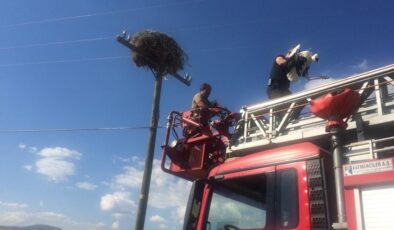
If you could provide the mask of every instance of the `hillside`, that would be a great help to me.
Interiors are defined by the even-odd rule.
[[[31,226],[20,227],[12,226],[0,226],[0,230],[63,230],[60,228],[47,225],[33,225]]]

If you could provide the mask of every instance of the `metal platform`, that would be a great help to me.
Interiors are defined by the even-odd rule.
[[[394,131],[394,64],[352,76],[309,90],[303,91],[281,98],[267,101],[263,103],[244,107],[241,111],[242,117],[235,129],[231,143],[227,149],[228,156],[236,156],[238,152],[246,153],[248,149],[265,149],[290,143],[294,143],[306,141],[318,141],[324,139],[328,135],[325,131],[325,121],[309,113],[309,101],[325,94],[348,88],[356,91],[360,94],[362,103],[359,108],[348,121],[347,135],[349,135],[349,143],[354,142],[357,135],[364,131],[364,125],[368,128],[369,132],[379,132],[380,127],[389,128],[388,124],[392,125],[391,131]],[[297,110],[302,109],[308,113],[300,116],[292,120],[292,116]],[[381,138],[385,137],[384,133],[380,133]],[[374,127],[378,130],[373,131]]]

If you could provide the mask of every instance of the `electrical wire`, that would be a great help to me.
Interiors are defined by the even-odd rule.
[[[36,24],[48,23],[55,22],[71,20],[75,20],[90,17],[101,16],[105,15],[118,14],[127,12],[145,10],[147,9],[162,8],[177,6],[186,5],[198,2],[201,2],[205,0],[191,0],[189,1],[182,1],[181,3],[167,4],[162,4],[151,6],[141,7],[131,8],[127,9],[110,11],[94,13],[72,16],[68,16],[56,18],[52,18],[33,21],[29,21],[11,24],[5,25],[0,25],[0,28],[7,28],[21,26]]]
[[[112,60],[119,59],[130,58],[130,56],[109,56],[107,57],[102,57],[90,58],[76,59],[60,60],[48,61],[32,62],[18,63],[10,64],[6,64],[0,65],[0,67],[9,67],[20,66],[33,65],[52,64],[67,63],[86,62],[97,61]]]
[[[59,60],[45,61],[31,62],[27,62],[7,64],[0,64],[0,67],[11,67],[18,66],[37,65],[48,64],[71,63],[82,62],[99,61],[119,59],[130,58],[130,56],[109,56],[107,57],[99,57],[89,58],[73,59]],[[261,48],[264,46],[262,45],[257,45],[255,46],[239,46],[227,47],[207,49],[193,50],[192,50],[187,53],[215,52],[213,51],[225,51],[239,49],[250,49]],[[44,44],[28,45],[24,46],[6,47],[0,48],[0,50],[3,49],[9,49],[18,47],[19,48],[25,47],[42,46],[44,45],[72,43],[80,41],[87,41],[88,39],[84,40],[80,40],[59,42],[48,43]],[[106,38],[101,38],[103,39],[89,39],[90,41],[97,40],[103,40]]]
[[[131,126],[126,126],[124,127],[118,127],[96,128],[81,128],[59,129],[10,129],[6,130],[4,129],[0,129],[0,133],[25,133],[32,132],[30,133],[39,132],[68,132],[89,131],[114,131],[135,130],[140,130],[153,128],[154,127],[144,126],[137,126],[129,127]],[[378,85],[389,84],[393,84],[394,80],[386,80],[388,81],[381,82],[378,84],[371,84],[363,89],[372,88]],[[255,116],[254,119],[265,116],[266,115],[273,114],[281,112],[288,110],[288,108],[285,109],[277,110],[271,113],[267,113],[260,115]],[[294,108],[295,108],[308,105],[310,103],[306,103],[294,106]],[[168,128],[165,126],[159,125],[155,128]],[[252,118],[247,118],[246,120],[252,119]],[[356,91],[360,89],[357,89],[353,91]]]
[[[24,45],[20,45],[5,47],[0,47],[0,50],[5,50],[22,48],[26,48],[39,47],[55,45],[71,44],[76,43],[89,42],[100,41],[105,40],[114,39],[114,36],[110,36],[112,37],[101,37],[93,38],[81,39],[73,40],[59,41],[43,43],[28,44]]]
[[[130,58],[130,56],[109,56],[107,57],[83,58],[81,59],[74,59],[58,60],[48,61],[28,62],[19,63],[5,64],[0,64],[0,67],[10,67],[17,66],[36,65],[49,64],[70,63],[82,62],[95,61],[99,61],[110,60],[119,59]],[[251,49],[260,48],[264,46],[262,45],[258,45],[254,46],[239,46],[229,47],[217,48],[207,49],[193,50],[187,53],[211,52],[223,50],[224,51],[228,50],[243,49]]]
[[[37,132],[70,132],[91,131],[115,131],[134,130],[138,130],[149,129],[153,127],[145,126],[136,126],[134,127],[118,127],[98,128],[79,128],[59,129],[0,129],[0,133],[18,133]],[[165,128],[167,127],[159,125],[155,128]]]
[[[90,42],[105,40],[109,40],[114,39],[114,36],[107,36],[103,37],[89,38],[84,39],[70,40],[60,41],[41,43],[37,43],[21,45],[12,46],[4,47],[0,47],[0,50],[5,50],[23,48],[41,47],[45,46],[56,45],[71,44],[75,43]],[[214,29],[216,28],[233,26],[238,25],[244,25],[262,22],[259,20],[248,20],[250,21],[246,21],[231,23],[217,24],[211,25],[207,25],[191,27],[180,28],[178,29],[168,30],[171,32],[177,31],[194,30]],[[212,51],[223,50],[227,50],[232,48],[230,47],[227,47],[223,48],[217,48],[210,50],[209,49],[203,50],[199,50],[196,52]],[[255,46],[249,47],[251,46],[239,46],[233,48],[256,48]],[[262,44],[261,47],[263,47]],[[190,51],[193,52],[195,51]]]
[[[59,60],[55,60],[32,62],[16,63],[8,64],[4,64],[0,65],[0,67],[10,67],[17,66],[36,65],[48,64],[71,63],[80,62],[109,60],[127,58],[130,56],[111,56],[109,57],[101,57],[91,58],[77,59]],[[114,39],[113,35],[106,37],[100,37],[83,39],[60,41],[50,42],[44,43],[40,43],[21,45],[5,47],[0,47],[0,50],[7,50],[21,48],[27,48],[57,45],[71,44],[75,43],[90,42],[100,41]],[[210,52],[240,49],[249,49],[260,48],[264,45],[257,45],[255,46],[239,46],[216,48],[208,49],[192,50],[188,52],[190,53]],[[209,29],[219,27],[236,25],[241,24],[247,24],[257,22],[255,21],[245,21],[247,22],[242,22],[222,24],[204,26],[200,26],[193,28],[188,29],[200,29],[207,28]],[[185,29],[179,29],[184,31]]]

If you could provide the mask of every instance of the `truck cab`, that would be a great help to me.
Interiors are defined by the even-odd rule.
[[[196,229],[311,229],[311,226],[325,228],[329,222],[328,209],[325,205],[329,199],[326,194],[327,182],[324,178],[324,165],[328,166],[330,162],[328,153],[311,143],[302,143],[259,152],[235,159],[225,164],[219,165],[211,170],[207,182],[196,182],[204,185],[195,185],[194,189],[202,191],[195,191],[194,194],[200,194],[200,197],[196,196],[190,197],[189,204],[193,206],[201,204],[200,213],[194,212],[195,216],[191,212],[185,220],[186,229],[195,229],[191,226],[196,225]],[[191,210],[197,207],[187,207]],[[309,221],[313,216],[313,222]]]

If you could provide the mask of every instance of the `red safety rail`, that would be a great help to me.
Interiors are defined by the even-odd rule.
[[[200,178],[206,178],[209,169],[224,162],[225,150],[231,137],[229,127],[234,126],[239,116],[238,113],[232,113],[224,108],[216,107],[200,111],[172,112],[169,117],[167,130],[164,144],[162,147],[163,150],[161,166],[164,171],[170,173],[188,180],[194,180]],[[174,138],[170,145],[170,137],[172,131]],[[169,165],[166,165],[167,156],[170,160]],[[211,118],[216,118],[213,122]]]

